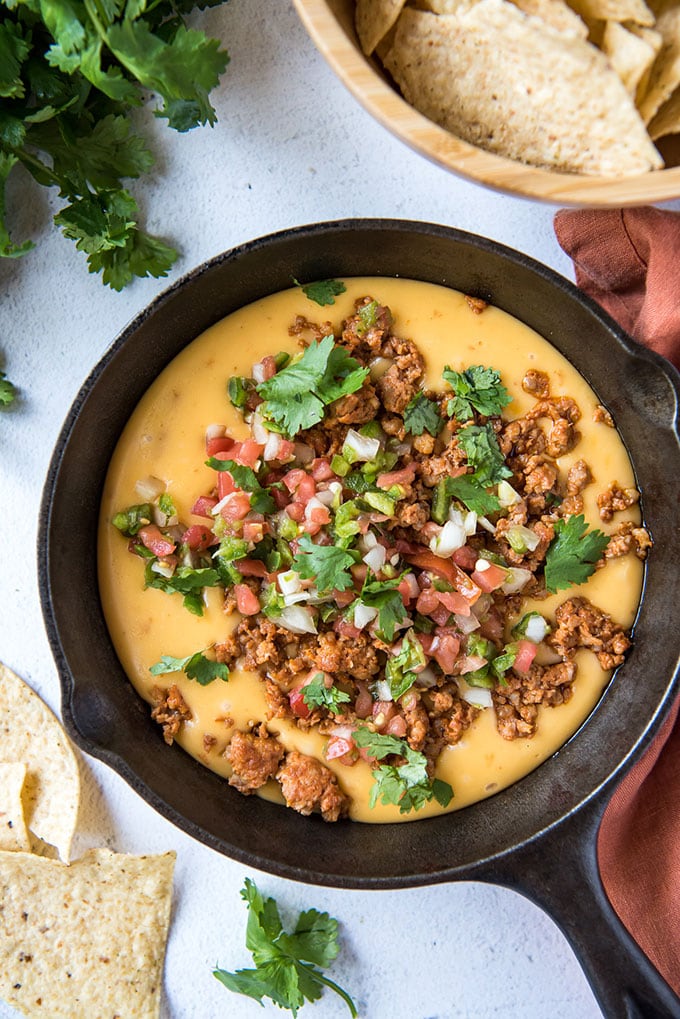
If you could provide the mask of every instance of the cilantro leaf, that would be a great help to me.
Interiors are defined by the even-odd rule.
[[[222,460],[215,457],[211,457],[204,463],[219,472],[229,472],[236,486],[244,491],[251,493],[251,509],[257,512],[265,514],[274,512],[276,505],[273,498],[267,490],[260,482],[254,470],[247,466],[241,465],[232,460]]]
[[[343,592],[353,586],[353,579],[349,568],[359,560],[359,553],[342,549],[332,545],[324,546],[314,544],[309,535],[303,533],[298,542],[299,551],[293,556],[293,567],[303,579],[313,579],[320,594],[335,589]]]
[[[17,244],[11,240],[5,224],[6,204],[5,192],[7,179],[12,169],[19,161],[17,156],[0,150],[0,257],[19,257],[25,254],[35,246],[32,241],[26,241],[21,244]]]
[[[583,584],[595,571],[595,566],[609,543],[610,538],[598,529],[589,530],[583,514],[559,520],[554,525],[554,535],[546,554],[544,574],[547,591],[553,592],[567,588],[575,584]]]
[[[455,395],[448,403],[447,412],[458,420],[464,422],[473,418],[475,410],[485,416],[498,415],[505,406],[511,402],[512,398],[501,382],[499,373],[494,369],[481,366],[473,366],[460,373],[451,369],[447,366],[443,373],[444,380],[449,383]]]
[[[494,494],[487,492],[485,485],[480,480],[478,474],[474,473],[445,479],[446,492],[448,496],[461,502],[470,510],[482,516],[498,511],[500,507],[499,499]]]
[[[12,382],[8,379],[3,371],[0,371],[0,407],[7,407],[16,399],[16,390]]]
[[[429,398],[420,390],[408,403],[403,413],[405,430],[411,434],[420,435],[426,430],[433,436],[438,435],[442,425],[442,421],[438,404]]]
[[[469,425],[457,433],[458,443],[467,455],[468,461],[473,468],[475,476],[480,485],[488,486],[512,476],[512,471],[505,465],[505,461],[492,426],[488,423],[482,426],[474,425]]]
[[[371,579],[373,575],[369,569],[358,600],[363,604],[378,610],[377,625],[378,634],[385,640],[389,642],[393,640],[396,627],[407,618],[407,612],[404,606],[401,594],[397,589],[401,580],[401,576],[382,581]]]
[[[246,935],[246,946],[252,955],[256,968],[230,972],[220,969],[213,970],[213,975],[230,990],[246,995],[263,1004],[263,999],[268,998],[280,1007],[291,1011],[294,1018],[306,1001],[315,1001],[321,997],[324,987],[329,987],[344,1000],[353,1019],[358,1015],[352,997],[321,972],[339,955],[338,922],[327,913],[311,908],[300,913],[293,933],[284,931],[275,899],[271,898],[264,899],[254,882],[247,877],[241,895],[248,905],[248,917]]]
[[[203,652],[199,651],[183,658],[178,658],[168,655],[162,655],[160,661],[151,666],[149,670],[152,675],[158,675],[176,672],[184,672],[189,680],[195,680],[202,686],[206,686],[218,678],[226,682],[229,678],[229,669],[227,665],[207,658]]]
[[[342,703],[348,703],[351,699],[350,695],[335,686],[326,687],[323,678],[323,673],[319,673],[303,688],[302,697],[306,705],[311,709],[324,706],[334,713],[338,713],[339,708]]]
[[[423,753],[412,750],[407,741],[392,736],[375,733],[364,726],[353,732],[353,739],[357,747],[367,750],[368,754],[380,761],[392,755],[405,759],[404,763],[396,765],[382,764],[372,771],[375,781],[370,793],[369,804],[373,808],[378,800],[387,805],[398,805],[402,814],[421,809],[424,804],[435,798],[441,806],[446,807],[450,803],[453,793],[450,785],[438,779],[430,780],[427,770],[427,760]]]
[[[306,297],[311,301],[321,306],[333,305],[335,302],[335,297],[340,295],[346,291],[346,287],[341,281],[330,279],[319,281],[304,285],[293,279],[294,283],[301,288]]]
[[[360,389],[369,372],[369,368],[363,368],[341,348],[336,347],[332,336],[326,336],[320,341],[314,341],[308,346],[300,357],[284,367],[271,378],[257,386],[257,392],[265,401],[258,409],[264,418],[275,422],[290,437],[322,420],[325,406],[344,396]]]
[[[203,607],[202,592],[205,587],[211,587],[220,586],[222,582],[218,570],[207,567],[195,569],[191,567],[179,567],[172,576],[167,578],[151,570],[152,563],[148,561],[145,571],[145,586],[163,591],[170,594],[179,593],[184,596],[183,603],[185,608],[193,614],[199,616],[203,616]]]

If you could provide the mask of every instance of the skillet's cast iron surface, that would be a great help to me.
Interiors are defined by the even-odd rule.
[[[405,221],[357,220],[307,226],[260,239],[212,260],[166,291],[125,330],[85,383],[65,423],[52,460],[42,503],[39,548],[41,597],[49,637],[61,677],[63,720],[78,745],[118,771],[153,807],[195,837],[239,862],[295,880],[351,888],[395,888],[459,879],[491,881],[513,887],[551,912],[571,940],[606,1016],[680,1016],[680,1003],[633,942],[609,906],[597,873],[595,842],[601,814],[617,779],[648,744],[667,711],[677,684],[680,634],[668,608],[680,602],[680,544],[677,540],[677,479],[680,475],[680,453],[677,424],[680,377],[664,360],[634,344],[604,313],[560,276],[524,256],[489,241],[448,228]],[[333,826],[240,794],[177,747],[168,748],[121,668],[110,641],[99,602],[96,571],[96,527],[104,477],[114,446],[133,408],[158,373],[195,336],[236,308],[302,280],[356,275],[409,277],[447,285],[486,299],[535,328],[574,363],[612,413],[636,468],[646,523],[656,543],[647,568],[644,597],[635,627],[635,648],[588,721],[560,752],[515,786],[458,813],[425,821],[381,827],[356,823]]]

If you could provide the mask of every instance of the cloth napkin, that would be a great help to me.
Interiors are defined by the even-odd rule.
[[[647,752],[620,783],[606,809],[598,838],[598,858],[604,887],[620,919],[669,984],[680,996],[680,721],[678,701]],[[665,356],[680,368],[680,214],[645,206],[628,210],[567,210],[556,213],[554,225],[558,242],[574,263],[577,285],[598,302],[637,340]]]

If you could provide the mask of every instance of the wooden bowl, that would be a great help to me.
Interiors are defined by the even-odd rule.
[[[647,204],[680,197],[680,166],[628,177],[606,177],[564,173],[536,168],[485,151],[458,138],[425,117],[404,101],[376,61],[366,58],[362,53],[354,27],[354,0],[293,0],[304,26],[322,54],[355,98],[386,128],[412,148],[443,167],[459,175],[500,191],[559,204],[596,207],[616,207]]]

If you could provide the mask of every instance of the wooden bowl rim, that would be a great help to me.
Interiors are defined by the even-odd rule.
[[[429,160],[469,180],[502,192],[557,204],[608,208],[639,205],[680,198],[680,166],[627,177],[606,177],[548,171],[487,152],[464,141],[432,122],[408,104],[385,80],[371,61],[363,55],[356,37],[350,38],[338,19],[329,0],[293,0],[304,27],[323,56],[346,87],[367,111],[390,132]]]

